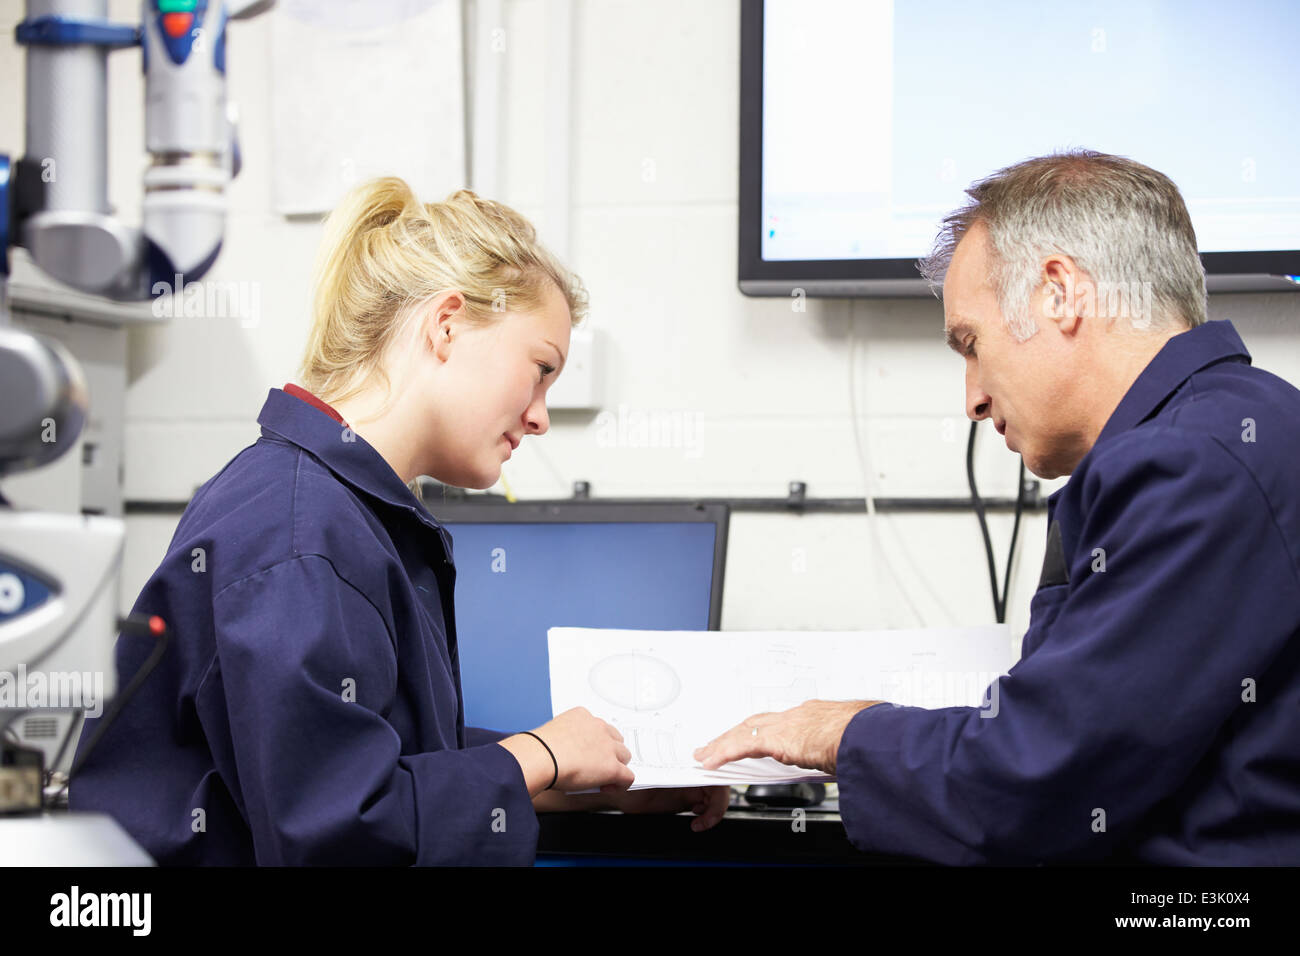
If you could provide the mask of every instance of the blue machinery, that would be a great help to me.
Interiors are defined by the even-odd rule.
[[[213,265],[220,251],[225,222],[225,187],[240,169],[234,114],[226,96],[226,27],[230,20],[251,18],[270,8],[275,0],[144,0],[139,25],[108,22],[106,0],[28,0],[25,17],[14,33],[26,56],[26,153],[16,161],[0,153],[0,478],[46,465],[73,448],[87,419],[89,394],[81,367],[61,342],[13,327],[8,310],[9,248],[22,245],[38,269],[76,290],[120,302],[141,301],[173,291],[173,283],[199,280]],[[123,523],[109,516],[18,511],[0,496],[0,822],[6,862],[148,862],[110,819],[64,819],[65,826],[39,820],[52,795],[60,792],[83,713],[98,715],[117,691],[112,646],[118,630],[133,629],[164,639],[164,621],[119,621],[116,606]],[[140,47],[144,77],[146,148],[149,154],[140,227],[115,219],[108,198],[108,57],[114,50]]]

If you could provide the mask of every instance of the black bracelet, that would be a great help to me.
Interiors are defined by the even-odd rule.
[[[547,751],[552,758],[554,769],[554,774],[552,782],[545,790],[549,790],[553,788],[558,780],[558,764],[554,754],[546,743],[536,734],[530,731],[525,731],[524,733],[537,739]]]

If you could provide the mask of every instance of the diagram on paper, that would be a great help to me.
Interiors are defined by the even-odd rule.
[[[672,704],[680,694],[682,685],[679,675],[673,667],[657,657],[645,653],[633,652],[608,656],[593,665],[588,674],[588,681],[591,688],[600,698],[617,707],[639,712],[660,711]]]
[[[742,759],[706,772],[693,757],[697,749],[736,726],[750,714],[785,711],[809,700],[901,700],[929,706],[977,706],[988,681],[1010,668],[1010,637],[1005,625],[993,627],[925,629],[887,632],[695,632],[556,627],[548,629],[552,710],[556,715],[580,705],[615,728],[623,738],[636,779],[633,788],[793,781],[828,778],[825,773],[781,764],[769,757]]]
[[[608,722],[622,734],[625,744],[631,753],[632,764],[642,767],[673,768],[692,762],[681,745],[679,737],[682,728],[678,725],[666,726],[652,726],[613,719]]]
[[[814,666],[799,663],[798,649],[788,642],[768,642],[759,657],[747,683],[750,711],[754,713],[784,711],[821,696]]]

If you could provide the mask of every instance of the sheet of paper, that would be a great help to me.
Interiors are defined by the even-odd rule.
[[[439,201],[466,183],[462,4],[453,0],[281,0],[271,12],[271,107],[273,204],[284,215],[316,214],[334,208],[348,188],[373,176],[396,175],[405,179],[422,202]]]
[[[1015,661],[1015,645],[1006,624],[982,627],[852,632],[749,632],[653,631],[557,627],[548,629],[553,714],[581,705],[619,729],[632,753],[633,789],[832,779],[820,772],[784,765],[770,758],[735,761],[713,771],[703,770],[691,753],[754,713],[786,710],[808,700],[882,700],[901,705],[927,707],[997,707],[990,687]]]

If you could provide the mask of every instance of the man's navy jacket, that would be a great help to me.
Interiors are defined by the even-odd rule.
[[[843,735],[837,758],[841,813],[850,838],[860,849],[917,856],[952,864],[1124,859],[1164,864],[1300,865],[1300,392],[1276,376],[1251,367],[1249,354],[1230,323],[1216,320],[1170,338],[1128,391],[1067,483],[1049,499],[1048,551],[1019,662],[991,688],[985,717],[975,708],[924,709],[880,704],[857,713]]]
[[[165,557],[136,600],[134,612],[161,616],[173,632],[166,653],[105,734],[69,787],[70,809],[106,811],[163,864],[532,864],[539,827],[520,766],[492,733],[465,729],[452,601],[454,576],[450,538],[376,450],[306,392],[271,389],[259,418],[262,436],[195,493],[178,526]],[[134,675],[154,644],[149,638],[119,635],[116,659],[121,686]],[[82,733],[79,753],[98,722],[91,720]]]

